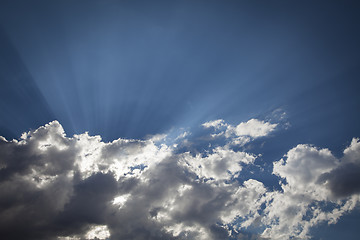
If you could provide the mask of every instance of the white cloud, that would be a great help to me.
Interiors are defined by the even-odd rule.
[[[0,137],[0,191],[2,195],[0,202],[0,233],[8,239],[22,239],[24,234],[30,239],[100,239],[109,237],[117,239],[223,239],[228,237],[286,239],[293,237],[306,239],[312,227],[322,222],[335,223],[341,216],[355,208],[359,202],[360,144],[359,139],[353,139],[349,147],[344,150],[344,156],[339,160],[327,149],[319,149],[310,145],[303,144],[290,149],[283,159],[274,162],[273,173],[281,179],[281,191],[271,191],[260,181],[249,178],[239,182],[233,178],[246,176],[245,167],[255,167],[256,155],[246,152],[232,149],[229,144],[218,145],[203,153],[178,152],[173,147],[161,142],[164,137],[145,140],[121,139],[106,143],[98,136],[90,136],[86,133],[67,137],[59,122],[55,121],[22,135],[20,140],[8,141]],[[243,137],[250,141],[258,137],[266,136],[275,129],[277,125],[253,119],[233,127],[220,120],[203,125],[219,130],[232,143]],[[255,228],[259,230],[252,237],[243,232]],[[185,142],[190,132],[177,140]],[[230,231],[228,224],[233,225],[234,229]]]
[[[347,149],[345,149],[344,156],[341,160],[334,157],[328,149],[318,149],[312,146],[301,144],[290,150],[286,155],[284,159],[274,163],[273,173],[286,180],[286,183],[281,184],[283,192],[274,192],[272,195],[272,200],[265,210],[264,224],[268,226],[263,235],[266,237],[279,238],[298,237],[302,239],[310,238],[308,234],[311,227],[322,222],[336,223],[339,218],[346,213],[354,209],[359,202],[359,195],[354,191],[341,195],[341,198],[333,197],[340,195],[336,193],[337,189],[332,188],[331,183],[339,175],[348,174],[346,166],[350,160],[359,159],[358,151],[360,146],[356,138]],[[343,185],[344,188],[350,188],[355,186],[347,186]],[[357,174],[360,174],[360,170],[355,170]],[[324,210],[324,206],[327,206],[327,210]]]
[[[90,230],[85,234],[85,238],[88,239],[97,239],[102,240],[107,239],[111,236],[110,235],[109,231],[106,225],[94,225],[96,226],[92,226]]]
[[[360,164],[360,139],[358,138],[353,138],[349,147],[347,147],[344,151],[344,156],[342,159],[343,162],[347,163],[351,163]]]
[[[217,129],[221,129],[222,127],[226,127],[228,126],[223,119],[219,119],[217,120],[209,121],[202,124],[203,127],[208,128],[212,128],[210,127]]]
[[[193,171],[200,177],[208,179],[221,180],[229,180],[242,170],[241,164],[249,164],[254,162],[256,156],[243,152],[236,152],[226,147],[218,147],[213,150],[213,152],[207,156],[203,156],[199,154],[194,157],[187,153],[181,155],[184,160],[189,167],[191,171]]]
[[[321,200],[325,200],[328,193],[326,188],[319,188],[317,181],[319,176],[331,170],[338,165],[338,161],[331,153],[328,149],[320,149],[307,145],[301,144],[292,149],[286,154],[286,158],[274,163],[273,173],[287,180],[287,184],[282,185],[284,190],[297,194],[311,194],[314,199]]]
[[[238,145],[242,146],[248,143],[253,139],[267,136],[274,131],[278,124],[267,122],[256,119],[251,119],[246,122],[243,122],[235,126],[225,123],[225,121],[221,119],[210,121],[202,124],[203,127],[208,128],[213,128],[216,132],[210,135],[214,138],[223,136],[228,139],[231,139],[231,144]]]
[[[249,136],[255,138],[267,136],[270,133],[276,128],[277,124],[272,124],[268,122],[262,121],[255,119],[250,119],[249,121],[245,122],[239,124],[235,127],[228,128],[226,135],[233,134],[234,134],[238,136]]]

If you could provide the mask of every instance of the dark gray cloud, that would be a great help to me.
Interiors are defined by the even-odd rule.
[[[340,160],[338,166],[330,171],[323,174],[319,177],[318,182],[326,185],[329,190],[330,190],[334,197],[339,198],[349,197],[355,194],[360,193],[360,144],[359,139],[354,138],[351,143],[349,147],[345,149],[344,155]]]
[[[335,169],[328,173],[326,173],[320,176],[318,181],[321,183],[326,183],[326,186],[331,190],[332,194],[336,197],[348,197],[354,194],[360,193],[360,165],[352,163],[347,163]]]

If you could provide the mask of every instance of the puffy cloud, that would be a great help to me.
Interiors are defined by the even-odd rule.
[[[151,137],[146,140],[120,139],[110,142],[103,142],[100,136],[90,136],[86,133],[67,137],[59,122],[55,121],[25,134],[19,139],[10,141],[0,137],[0,190],[2,194],[0,201],[0,235],[6,239],[54,239],[104,239],[109,237],[116,239],[285,239],[292,237],[307,238],[310,228],[321,222],[335,223],[343,214],[354,209],[359,201],[357,180],[359,161],[360,144],[358,139],[354,139],[349,147],[345,149],[343,158],[337,160],[328,149],[319,149],[313,146],[302,144],[288,151],[284,158],[274,163],[273,173],[279,178],[282,191],[271,191],[261,182],[250,178],[240,181],[238,176],[246,176],[245,168],[255,164],[257,156],[251,153],[234,149],[227,143],[211,148],[207,151],[195,154],[178,150],[175,143],[169,146],[161,142],[167,136]],[[277,125],[253,119],[234,127],[220,120],[203,125],[217,130],[232,143],[245,136],[249,141],[269,134]],[[186,141],[190,134],[173,138],[177,141]]]
[[[267,136],[274,131],[278,124],[272,124],[269,122],[262,121],[257,119],[251,119],[246,122],[243,122],[235,126],[228,124],[222,119],[217,119],[219,120],[210,121],[203,124],[202,126],[206,128],[212,128],[217,132],[210,135],[213,137],[218,137],[222,136],[226,138],[231,139],[231,143],[237,145],[244,145],[249,142],[253,139]]]
[[[163,158],[168,150],[157,146],[152,141],[130,140],[120,139],[110,143],[104,143],[99,136],[90,136],[86,133],[69,138],[65,136],[64,130],[58,122],[54,121],[36,130],[23,134],[20,140],[7,141],[3,137],[0,142],[1,167],[0,172],[0,188],[3,197],[0,203],[1,233],[8,239],[20,239],[26,235],[28,239],[50,239],[59,236],[82,236],[90,227],[104,222],[110,209],[110,203],[118,192],[132,185],[132,177]],[[122,178],[121,185],[118,179]]]
[[[351,143],[349,147],[344,150],[344,155],[340,162],[339,167],[332,169],[332,171],[325,173],[319,177],[319,182],[324,183],[331,191],[334,196],[339,197],[345,197],[350,196],[354,194],[360,193],[360,142],[358,138],[354,138]]]
[[[145,140],[120,139],[107,143],[103,142],[100,136],[90,136],[86,133],[67,138],[59,122],[54,121],[36,130],[24,134],[20,140],[8,141],[2,138],[0,144],[1,161],[0,178],[0,187],[2,194],[0,205],[1,226],[0,231],[7,239],[21,239],[26,235],[30,239],[52,239],[70,237],[79,239],[104,236],[108,234],[117,239],[156,239],[189,238],[195,237],[209,239],[228,234],[227,229],[216,224],[223,218],[221,213],[229,211],[224,204],[235,201],[233,195],[239,185],[226,184],[225,181],[241,171],[240,163],[247,164],[252,163],[255,157],[250,154],[234,151],[224,147],[215,150],[207,156],[192,156],[188,153],[174,154],[171,148],[163,144],[155,143],[153,139]],[[203,166],[199,172],[195,162]],[[212,181],[206,182],[210,177]]]
[[[212,127],[216,129],[220,129],[224,127],[227,127],[228,126],[223,119],[217,119],[219,120],[215,120],[203,123],[202,125],[203,127],[208,128]]]
[[[234,128],[229,129],[227,130],[232,132],[232,131],[238,136],[249,136],[254,138],[266,136],[271,132],[274,130],[277,125],[278,124],[272,124],[268,122],[260,121],[256,119],[251,119],[245,123],[241,123]]]
[[[285,179],[286,179],[287,184],[282,185],[285,192],[304,194],[310,194],[314,198],[318,200],[325,200],[327,195],[326,189],[320,188],[317,182],[319,176],[331,170],[338,165],[338,161],[328,149],[318,149],[312,146],[301,144],[290,150],[286,155],[286,160],[282,159],[279,161],[274,163],[273,173]]]
[[[345,149],[343,158],[337,160],[328,149],[319,149],[313,146],[301,144],[293,148],[286,154],[284,158],[274,163],[273,172],[286,181],[281,183],[282,191],[272,193],[272,202],[266,207],[263,222],[267,227],[262,235],[272,238],[279,238],[298,237],[305,239],[309,237],[308,235],[310,228],[321,222],[336,223],[339,218],[346,213],[354,209],[359,202],[360,196],[358,195],[359,191],[359,154],[360,145],[357,139],[353,139],[351,145]]]
[[[255,159],[255,156],[244,152],[236,152],[226,147],[216,147],[212,153],[202,157],[201,153],[194,157],[187,153],[181,155],[185,162],[189,167],[191,171],[194,171],[200,177],[217,180],[229,180],[237,174],[242,170],[241,164],[246,164],[253,163]]]

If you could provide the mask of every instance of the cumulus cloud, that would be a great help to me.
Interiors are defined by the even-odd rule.
[[[285,180],[281,185],[283,192],[272,192],[272,202],[266,207],[264,217],[264,222],[267,227],[263,234],[265,237],[276,238],[299,237],[304,239],[309,237],[308,234],[311,227],[321,222],[336,223],[339,218],[346,213],[354,209],[359,202],[358,187],[352,178],[357,178],[355,172],[360,173],[357,168],[350,170],[348,166],[350,161],[352,162],[359,158],[359,146],[358,139],[353,139],[351,145],[345,149],[343,158],[339,159],[335,158],[329,149],[319,149],[310,145],[300,144],[289,151],[284,158],[274,163],[273,173]]]
[[[198,177],[209,179],[220,180],[229,179],[240,172],[242,168],[240,164],[246,164],[253,163],[256,157],[253,155],[243,152],[236,152],[228,148],[216,147],[212,153],[206,156],[199,154],[194,157],[189,154],[190,153],[182,154],[181,156],[189,167],[189,170],[194,171]]]
[[[211,121],[202,124],[203,127],[208,128],[212,128],[217,131],[211,135],[214,137],[218,137],[222,136],[228,139],[231,139],[231,143],[237,145],[244,145],[254,139],[267,136],[274,131],[278,124],[267,122],[256,119],[251,119],[246,122],[242,122],[235,126],[228,124],[222,119]]]
[[[258,155],[236,149],[225,143],[212,148],[208,151],[194,154],[176,149],[176,143],[168,147],[163,140],[166,136],[150,138],[146,140],[120,139],[110,142],[103,142],[100,136],[91,136],[87,133],[67,137],[59,122],[54,121],[35,130],[23,134],[20,139],[10,141],[0,137],[0,235],[6,239],[48,239],[253,239],[287,239],[291,237],[307,238],[310,228],[321,222],[335,223],[341,216],[355,208],[359,201],[359,188],[358,183],[360,143],[358,139],[354,139],[349,147],[344,150],[344,156],[339,160],[327,149],[320,149],[304,144],[291,148],[283,158],[273,163],[273,174],[279,178],[281,191],[268,190],[262,182],[250,178],[240,181],[238,176],[245,176],[245,167],[254,165]],[[253,119],[233,127],[222,120],[206,123],[202,126],[213,130],[215,134],[220,134],[231,142],[238,141],[243,136],[249,141],[269,135],[278,125]],[[173,138],[177,141],[186,141],[189,134]]]
[[[360,193],[360,143],[359,139],[355,138],[352,141],[350,146],[344,150],[344,155],[337,167],[332,169],[331,171],[323,174],[318,178],[319,182],[324,183],[331,191],[334,196],[339,197],[345,197]]]
[[[256,119],[251,119],[245,123],[241,123],[234,128],[228,129],[228,131],[232,131],[238,136],[249,136],[254,138],[266,136],[271,132],[274,130],[277,125],[278,124],[272,124],[268,122],[260,121]]]

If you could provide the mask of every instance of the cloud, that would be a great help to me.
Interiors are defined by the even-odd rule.
[[[331,190],[332,194],[336,197],[346,197],[350,196],[354,194],[360,193],[360,144],[359,139],[355,138],[352,141],[350,146],[344,150],[344,155],[337,167],[328,172],[325,173],[319,177],[318,181],[324,184]]]
[[[285,179],[287,183],[282,185],[285,192],[289,191],[290,193],[308,194],[318,200],[325,200],[327,195],[326,189],[320,189],[317,180],[319,176],[331,170],[338,165],[338,161],[328,149],[318,149],[309,145],[301,144],[298,145],[287,153],[284,159],[274,163],[273,173]]]
[[[334,223],[345,213],[353,210],[359,201],[359,188],[358,183],[360,143],[358,139],[354,139],[349,147],[344,150],[344,156],[339,160],[327,149],[319,149],[314,146],[302,144],[290,149],[284,157],[274,163],[273,174],[279,177],[281,191],[268,190],[262,182],[250,178],[240,181],[238,176],[246,176],[246,166],[254,166],[257,156],[251,153],[232,148],[229,144],[246,135],[248,141],[269,135],[278,125],[254,119],[234,127],[220,120],[203,124],[229,141],[195,154],[177,149],[175,144],[165,145],[166,136],[150,137],[146,140],[120,139],[110,142],[103,142],[100,136],[91,136],[87,133],[67,137],[60,123],[55,121],[22,135],[20,139],[9,141],[0,137],[0,190],[2,194],[0,201],[0,235],[6,239],[54,239],[104,239],[109,237],[116,239],[284,239],[292,237],[307,238],[311,228],[322,222]],[[189,134],[179,137],[174,136],[174,141],[192,143],[186,139]]]
[[[228,126],[223,119],[217,119],[219,120],[215,120],[203,123],[202,125],[203,127],[208,128],[212,127],[216,129],[220,129],[224,127],[227,127]]]
[[[237,174],[242,170],[241,164],[248,164],[253,163],[256,157],[253,155],[243,152],[236,152],[226,147],[218,147],[214,149],[212,153],[205,156],[199,154],[194,157],[189,154],[183,154],[181,155],[183,158],[190,171],[194,171],[198,177],[209,179],[220,180],[229,180]]]
[[[358,162],[359,156],[359,144],[358,139],[353,139],[351,145],[345,149],[343,159],[338,159],[333,156],[329,149],[319,149],[310,145],[301,144],[288,151],[284,158],[274,163],[273,173],[285,180],[281,185],[283,191],[272,193],[272,202],[265,208],[264,222],[267,227],[262,236],[273,238],[282,238],[293,237],[308,238],[310,228],[321,222],[336,223],[339,218],[346,213],[354,209],[359,202],[359,187],[357,183],[359,171],[354,162]]]
[[[241,123],[236,126],[235,128],[231,128],[226,131],[228,131],[232,132],[232,131],[238,136],[249,136],[255,138],[267,136],[268,134],[274,130],[277,125],[278,124],[272,124],[268,122],[260,121],[256,119],[251,119],[245,123]]]
[[[234,126],[230,124],[225,123],[225,121],[221,119],[217,119],[219,120],[210,121],[201,125],[205,128],[213,128],[216,132],[211,135],[213,137],[220,137],[222,136],[228,139],[231,139],[231,143],[237,145],[244,145],[254,139],[267,136],[274,131],[278,124],[272,124],[269,122],[262,121],[257,119],[251,119],[246,122],[239,123],[238,125]]]

